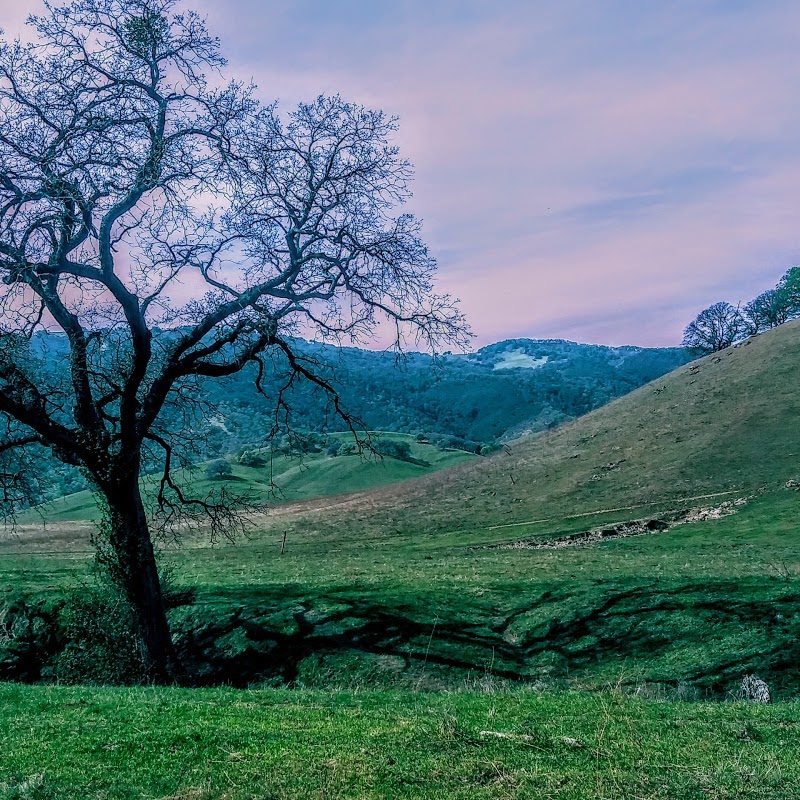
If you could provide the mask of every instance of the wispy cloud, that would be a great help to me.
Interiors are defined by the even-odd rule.
[[[640,3],[636,2],[534,4],[526,2],[429,3],[413,0],[391,4],[288,2],[270,19],[242,0],[228,4],[226,40],[237,40],[237,19],[248,19],[249,34],[231,62],[255,77],[265,90],[292,100],[332,90],[401,114],[402,144],[419,168],[414,208],[425,218],[429,238],[441,262],[441,285],[461,297],[481,341],[512,335],[570,336],[579,339],[650,344],[677,343],[683,326],[701,308],[721,298],[746,299],[772,283],[799,255],[800,155],[795,132],[800,124],[800,65],[795,56],[800,10],[791,3],[703,2]]]

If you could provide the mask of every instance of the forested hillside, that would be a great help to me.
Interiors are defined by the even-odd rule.
[[[368,429],[446,436],[481,444],[498,442],[526,432],[546,429],[564,420],[577,417],[687,362],[691,356],[683,349],[614,348],[555,340],[516,339],[494,344],[470,354],[447,354],[436,359],[414,352],[398,360],[395,354],[308,344],[306,352],[329,366],[331,379],[340,390],[344,406],[362,420]],[[246,442],[255,430],[267,432],[274,418],[274,408],[254,390],[252,373],[207,385],[208,399],[218,407],[219,419],[211,422],[218,432],[212,439],[217,449],[232,449]],[[323,393],[301,383],[286,395],[297,427],[308,430],[341,429],[342,422],[331,416]],[[280,382],[279,370],[267,378],[274,393]],[[230,433],[223,432],[221,420]]]
[[[445,354],[437,358],[414,352],[399,358],[391,353],[304,343],[303,350],[308,358],[325,365],[321,371],[341,393],[342,405],[369,429],[417,434],[440,446],[477,452],[525,433],[540,431],[586,413],[689,361],[692,355],[684,348],[659,349],[589,345],[559,340],[515,339],[493,344],[469,354]],[[264,394],[257,392],[255,366],[227,379],[201,381],[192,389],[201,402],[189,421],[178,422],[196,446],[191,458],[201,461],[265,445],[277,425],[279,439],[288,425],[297,432],[341,431],[345,425],[332,411],[327,393],[308,383],[294,383],[282,394],[286,407],[277,415],[274,401],[286,381],[282,363],[268,361],[261,382]],[[43,454],[37,468],[38,482],[33,493],[37,500],[52,498],[85,488],[85,481],[78,471],[50,461]],[[55,369],[67,362],[67,342],[58,335],[40,335],[31,343],[35,354]],[[174,334],[162,332],[163,341]]]

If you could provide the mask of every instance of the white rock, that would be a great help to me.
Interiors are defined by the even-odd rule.
[[[754,675],[746,675],[742,680],[739,693],[739,698],[759,703],[771,703],[771,698],[770,691],[767,683]]]

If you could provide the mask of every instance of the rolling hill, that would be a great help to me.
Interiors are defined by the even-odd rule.
[[[400,481],[416,478],[478,457],[459,449],[443,449],[428,442],[419,442],[409,435],[372,431],[369,438],[375,448],[386,442],[402,442],[408,446],[408,458],[400,458],[367,451],[332,455],[324,451],[297,454],[270,453],[268,449],[248,451],[255,456],[254,463],[242,463],[236,458],[226,459],[231,471],[229,475],[216,478],[209,477],[207,469],[213,462],[201,463],[176,475],[190,497],[209,497],[224,489],[231,495],[243,496],[255,504],[277,504],[302,501],[370,490]],[[74,522],[96,522],[101,515],[90,490],[82,490],[50,501],[18,515],[18,521],[24,525],[43,519],[49,523]],[[146,477],[142,481],[146,496],[156,494],[157,481],[156,477]],[[338,433],[327,436],[328,442],[354,442],[351,433]]]
[[[389,489],[368,499],[368,514],[360,517],[357,499],[342,512],[376,532],[402,519],[401,531],[410,535],[457,531],[474,538],[494,541],[585,526],[596,519],[628,518],[637,511],[644,515],[705,500],[705,495],[744,496],[780,490],[788,480],[800,476],[800,394],[796,377],[800,371],[800,321],[795,321],[724,351],[693,362],[574,421],[538,435],[524,437],[510,444],[505,452],[419,482]],[[319,519],[321,525],[336,524],[336,510]]]

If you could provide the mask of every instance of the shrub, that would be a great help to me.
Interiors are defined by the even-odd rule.
[[[321,453],[327,442],[326,437],[320,433],[310,432],[291,431],[273,439],[272,446],[273,451],[281,453],[285,455],[300,455]]]
[[[231,465],[225,459],[219,459],[208,464],[205,471],[206,477],[212,480],[223,480],[231,477],[232,473]]]
[[[0,679],[30,682],[55,680],[64,683],[122,684],[142,683],[144,674],[134,621],[128,605],[114,588],[106,584],[79,588],[56,600],[35,600],[22,596],[6,600],[0,607]]]
[[[114,588],[109,586],[98,586],[74,591],[65,601],[58,614],[58,634],[63,646],[53,661],[52,667],[53,675],[59,682],[129,685],[144,682],[144,673],[135,622],[129,606]]]
[[[328,456],[335,457],[339,455],[342,449],[344,442],[340,439],[333,439],[328,445],[326,449],[326,453]]]
[[[394,458],[403,461],[411,461],[411,448],[408,442],[403,440],[399,441],[391,439],[377,441],[374,450],[380,455]]]
[[[439,437],[436,441],[437,446],[441,449],[456,449],[477,454],[481,452],[482,443],[472,440],[465,439],[461,437],[450,435]]]
[[[0,679],[32,682],[46,676],[46,666],[59,650],[58,617],[62,601],[52,602],[28,599],[25,595],[4,600],[0,607]]]
[[[260,467],[265,466],[266,461],[261,454],[253,450],[243,450],[238,457],[237,461],[241,465],[247,467]]]

